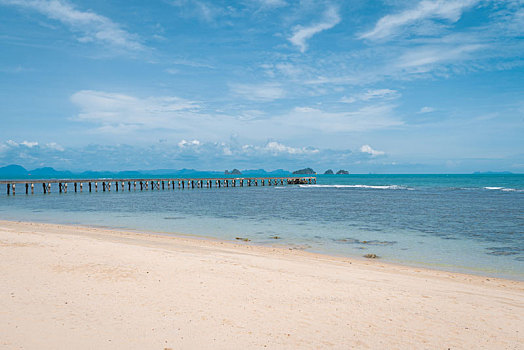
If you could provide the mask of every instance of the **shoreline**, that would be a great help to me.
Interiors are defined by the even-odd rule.
[[[357,262],[372,263],[376,263],[384,265],[396,266],[400,268],[404,267],[419,270],[427,270],[435,272],[447,273],[475,277],[524,282],[524,275],[518,273],[491,271],[488,269],[474,269],[470,267],[451,265],[433,264],[420,261],[395,261],[385,260],[381,258],[373,259],[366,258],[363,256],[348,256],[342,254],[338,255],[332,252],[327,251],[323,252],[314,249],[304,248],[299,244],[279,244],[277,240],[270,244],[239,240],[229,240],[216,237],[198,234],[181,232],[159,231],[144,229],[127,228],[99,225],[48,222],[42,221],[30,221],[11,219],[0,219],[0,225],[3,223],[16,223],[37,225],[38,224],[60,227],[70,227],[84,229],[90,229],[103,230],[115,233],[125,233],[150,236],[155,236],[172,238],[176,239],[181,238],[190,240],[193,239],[199,242],[205,241],[220,242],[227,245],[231,244],[235,247],[244,247],[248,246],[259,247],[273,252],[275,249],[290,250],[297,252],[301,252],[305,255],[309,254],[330,259],[339,259]]]
[[[235,241],[195,234],[175,232],[167,232],[93,225],[75,224],[63,224],[14,220],[0,220],[0,228],[5,224],[16,224],[45,227],[62,231],[69,235],[68,229],[79,230],[93,234],[102,234],[106,236],[124,237],[129,236],[147,241],[149,237],[160,239],[170,239],[187,244],[210,247],[219,247],[242,250],[251,253],[277,254],[281,256],[297,256],[334,262],[354,264],[379,268],[390,268],[399,271],[415,271],[419,274],[425,272],[434,275],[456,275],[468,280],[477,279],[481,280],[486,279],[513,282],[522,282],[524,287],[524,279],[515,279],[482,274],[480,269],[478,274],[472,273],[427,267],[422,264],[406,264],[387,261],[380,259],[370,259],[363,256],[351,257],[307,250],[297,245],[290,245],[274,243],[270,245],[241,240]],[[455,266],[449,265],[450,269]]]
[[[519,332],[524,321],[524,282],[387,263],[381,261],[337,257],[293,249],[223,241],[206,237],[177,235],[92,227],[0,220],[0,259],[2,279],[0,309],[0,328],[6,332],[0,338],[0,344],[5,347],[52,348],[176,348],[310,348],[326,347],[331,348],[421,347],[428,348],[519,348],[523,337]]]

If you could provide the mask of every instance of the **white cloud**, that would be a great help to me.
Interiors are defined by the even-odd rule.
[[[324,13],[322,21],[307,27],[300,26],[296,26],[293,31],[293,35],[288,39],[291,43],[299,48],[302,53],[307,50],[307,41],[316,34],[321,32],[332,28],[339,23],[341,19],[338,13],[338,10],[334,7],[329,7]]]
[[[115,48],[130,50],[141,50],[145,48],[139,41],[137,36],[126,31],[118,24],[106,17],[95,13],[91,11],[83,11],[79,10],[73,5],[65,0],[0,0],[0,4],[7,5],[12,5],[34,10],[51,19],[56,20],[67,26],[73,31],[82,35],[77,39],[81,42],[97,42],[109,45]]]
[[[353,109],[346,106],[344,110],[328,111],[318,107],[300,106],[284,112],[262,113],[256,110],[237,111],[232,115],[216,110],[209,110],[196,102],[174,97],[166,96],[141,98],[124,94],[99,91],[84,90],[71,95],[71,101],[78,109],[75,119],[96,126],[90,131],[98,138],[104,133],[114,135],[117,142],[127,142],[131,139],[135,142],[147,143],[152,137],[171,139],[177,137],[184,140],[183,145],[194,139],[208,141],[238,135],[250,140],[260,140],[270,138],[292,140],[300,139],[321,133],[323,142],[331,143],[329,135],[347,132],[365,131],[403,126],[403,121],[394,114],[394,105],[384,103]],[[278,150],[277,143],[269,146],[272,150]]]
[[[419,111],[419,113],[423,114],[424,113],[430,113],[436,110],[434,109],[436,108],[426,106],[424,107],[422,107]]]
[[[252,84],[231,84],[230,87],[233,92],[237,95],[241,96],[249,100],[256,101],[270,101],[280,99],[286,96],[286,91],[282,88],[280,84],[274,83],[267,83],[258,85]]]
[[[394,106],[387,104],[365,106],[354,111],[342,112],[338,112],[324,111],[319,109],[306,107],[297,107],[288,114],[279,117],[279,122],[284,124],[288,133],[297,132],[304,129],[314,130],[318,132],[332,133],[366,131],[396,127],[403,125],[403,121],[396,117],[393,112]]]
[[[179,147],[181,148],[194,146],[198,146],[202,143],[200,141],[195,139],[196,140],[188,141],[187,141],[183,139],[178,144]]]
[[[402,95],[398,91],[390,89],[374,89],[372,90],[367,90],[366,92],[350,96],[346,96],[341,99],[340,102],[349,103],[353,103],[359,101],[366,101],[378,99],[385,100],[390,100],[395,99],[400,97]]]
[[[23,141],[23,142],[20,143],[20,144],[30,148],[37,146],[38,146],[38,142]]]
[[[298,148],[290,147],[276,141],[271,141],[267,143],[263,149],[276,154],[280,153],[297,154],[314,154],[319,152],[319,150],[314,148],[306,147]]]
[[[82,120],[96,122],[106,125],[113,126],[128,126],[151,127],[173,126],[177,121],[177,119],[199,109],[199,105],[195,102],[172,96],[163,96],[157,97],[139,98],[123,94],[89,90],[83,90],[76,93],[71,96],[71,101],[80,108],[80,112],[77,117]]]
[[[397,63],[397,67],[410,69],[417,73],[431,70],[432,66],[438,64],[452,63],[477,58],[472,54],[487,47],[481,44],[465,44],[456,46],[450,45],[429,45],[409,50],[400,57]]]
[[[363,153],[365,153],[369,154],[373,157],[374,157],[386,154],[385,153],[385,152],[373,149],[370,145],[364,145],[360,147],[360,151]]]
[[[451,22],[455,22],[459,20],[463,12],[468,8],[479,2],[479,0],[438,0],[434,1],[424,0],[418,3],[415,7],[396,14],[386,15],[379,20],[371,31],[361,34],[358,38],[371,40],[384,39],[393,36],[399,33],[404,27],[412,25],[420,25],[421,22],[431,19],[442,19]]]

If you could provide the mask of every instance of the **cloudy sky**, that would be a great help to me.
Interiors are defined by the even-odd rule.
[[[193,168],[205,170],[312,167],[319,171],[343,168],[355,172],[408,173],[451,173],[494,170],[524,171],[524,0],[349,0],[345,1],[253,0],[224,1],[198,0],[113,0],[0,0],[0,166],[15,163],[28,167],[51,166],[60,169],[83,170],[113,170],[169,168]]]

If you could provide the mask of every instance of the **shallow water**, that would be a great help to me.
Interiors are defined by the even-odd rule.
[[[231,240],[237,237],[247,238],[257,244],[276,244],[318,252],[359,258],[368,253],[376,254],[386,261],[404,264],[524,280],[524,175],[348,175],[344,176],[319,176],[316,185],[220,188],[184,190],[80,193],[57,194],[55,188],[52,194],[44,195],[38,192],[34,195],[5,196],[5,187],[0,188],[0,218],[5,219],[104,226],[109,227],[202,235]]]

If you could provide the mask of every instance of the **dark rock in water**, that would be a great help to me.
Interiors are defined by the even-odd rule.
[[[292,185],[293,184],[307,184],[309,183],[307,179],[289,179],[288,178],[287,183]]]
[[[348,171],[344,170],[340,169],[342,170],[337,171],[337,173],[335,174],[340,175],[348,175],[349,173]]]
[[[305,168],[303,169],[297,170],[292,173],[294,174],[303,175],[301,174],[309,175],[316,174],[316,173],[313,169],[309,168]]]
[[[374,259],[375,259],[380,257],[375,254],[365,254],[364,256],[365,258]]]
[[[247,242],[251,240],[250,239],[243,237],[237,237],[234,239],[243,241]]]
[[[242,174],[238,169],[234,169],[230,172],[227,170],[225,171],[225,175],[242,175]]]
[[[269,238],[276,239],[281,239],[281,237],[279,236],[272,236]]]
[[[383,245],[387,246],[396,244],[398,242],[396,241],[388,241],[368,240],[361,240],[353,238],[342,238],[340,239],[334,239],[335,242],[338,242],[352,244],[375,245]]]
[[[325,171],[324,174],[325,175],[333,175],[334,173],[332,169],[329,169]]]

